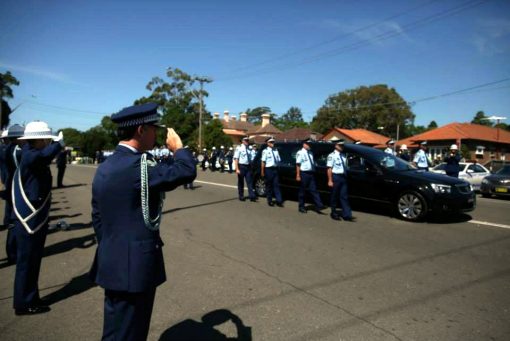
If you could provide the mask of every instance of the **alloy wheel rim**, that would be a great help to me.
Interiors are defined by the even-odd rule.
[[[421,215],[423,208],[421,201],[416,195],[409,193],[400,197],[398,204],[399,213],[404,217],[408,219],[415,219]]]

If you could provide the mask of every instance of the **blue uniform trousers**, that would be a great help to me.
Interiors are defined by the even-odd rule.
[[[134,293],[105,290],[104,319],[104,325],[102,339],[104,341],[115,341],[119,340],[128,341],[133,341],[146,340],[148,334],[152,312],[156,288],[149,291],[138,293]]]
[[[344,175],[340,174],[333,174],[333,186],[331,194],[330,202],[331,212],[334,213],[337,205],[338,198],[342,209],[342,216],[345,220],[345,218],[352,218],[352,212],[348,200],[348,192],[347,179]]]
[[[16,243],[15,236],[12,229],[14,222],[12,218],[12,204],[9,200],[5,200],[5,208],[4,225],[8,228],[7,232],[6,245],[6,253],[8,261],[12,263],[16,261]]]
[[[315,177],[313,172],[307,172],[301,171],[300,174],[301,178],[300,187],[298,195],[299,204],[299,208],[304,208],[305,204],[305,194],[307,190],[312,197],[316,208],[322,208],[323,206],[318,192],[316,188],[316,184]]]
[[[280,190],[278,170],[276,167],[265,167],[265,174],[266,194],[268,203],[271,203],[274,195],[277,203],[282,204],[282,196]]]
[[[43,256],[44,246],[48,229],[48,225],[42,228],[34,234],[30,235],[17,220],[12,231],[14,235],[17,248],[16,267],[14,286],[14,294],[13,305],[14,309],[23,309],[37,304],[40,298],[39,293],[38,284],[41,262]]]
[[[251,167],[249,165],[245,165],[239,164],[239,169],[240,173],[238,175],[238,189],[239,199],[243,199],[244,197],[244,179],[246,179],[246,183],[248,188],[249,198],[252,199],[256,199],[255,194],[253,190],[253,179]]]

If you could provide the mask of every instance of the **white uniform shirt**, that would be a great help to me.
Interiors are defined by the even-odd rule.
[[[270,147],[268,147],[262,151],[261,161],[265,163],[265,168],[273,167],[277,166],[277,165],[281,160],[279,155],[278,150],[273,149]]]
[[[300,165],[300,170],[303,171],[311,171],[315,170],[315,165],[313,155],[311,151],[307,151],[307,150],[303,148],[297,152],[296,157],[296,164]]]
[[[385,149],[384,152],[391,155],[395,155],[395,154],[392,148],[389,147]]]
[[[327,166],[328,168],[332,168],[332,173],[335,174],[345,174],[347,169],[347,161],[346,157],[336,150],[334,151],[328,155],[327,162]]]
[[[237,159],[239,164],[245,165],[249,165],[253,159],[253,155],[251,150],[247,149],[249,148],[243,144],[242,144],[238,146],[237,146],[234,153],[234,158],[236,161]],[[249,156],[248,158],[248,154],[249,152]]]
[[[428,157],[426,153],[423,149],[421,149],[416,152],[416,153],[413,160],[417,165],[419,167],[424,168],[428,167]]]

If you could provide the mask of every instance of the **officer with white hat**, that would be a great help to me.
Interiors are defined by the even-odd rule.
[[[232,168],[233,162],[233,154],[234,156],[233,148],[231,147],[229,147],[229,149],[227,153],[226,154],[226,158],[229,169],[228,171],[230,175],[233,171],[233,166]]]
[[[240,201],[245,201],[244,192],[244,181],[246,180],[250,200],[254,203],[257,199],[255,193],[253,189],[253,179],[251,166],[253,159],[253,155],[249,147],[249,138],[246,136],[242,138],[242,144],[236,147],[234,154],[234,159],[236,171],[238,178],[238,197]]]
[[[213,172],[217,170],[216,164],[218,157],[218,151],[217,151],[215,146],[213,146],[212,149],[210,157],[210,167]]]
[[[426,152],[427,148],[427,141],[422,141],[420,144],[420,148],[416,153],[413,159],[413,163],[416,165],[418,169],[428,171],[429,167],[429,164],[431,164],[430,158]]]
[[[56,138],[46,123],[41,121],[29,122],[25,128],[24,135],[18,140],[27,140],[21,151],[21,161],[13,176],[12,191],[13,210],[16,218],[13,230],[16,240],[17,254],[13,304],[16,315],[27,315],[47,312],[51,309],[42,303],[39,296],[38,283],[40,268],[48,227],[48,223],[51,201],[52,176],[49,166],[54,157],[62,150],[64,143],[62,131]]]
[[[6,130],[5,139],[7,143],[3,151],[2,152],[1,161],[4,168],[5,177],[4,181],[6,197],[5,198],[4,224],[8,229],[6,243],[7,262],[10,264],[14,264],[16,259],[16,243],[13,231],[15,216],[13,215],[12,204],[12,197],[11,193],[12,187],[12,180],[15,172],[21,160],[21,146],[23,145],[24,141],[18,139],[24,135],[24,127],[15,123]]]
[[[395,141],[392,139],[391,139],[386,142],[386,144],[387,148],[383,151],[386,153],[392,155],[394,155],[394,147]]]
[[[224,174],[225,168],[226,154],[225,147],[222,145],[220,148],[218,155],[218,158],[220,166],[220,172]]]
[[[305,206],[305,195],[308,190],[315,204],[315,210],[318,214],[322,214],[321,210],[325,208],[321,201],[320,196],[317,190],[315,177],[316,165],[313,154],[311,150],[312,139],[303,141],[303,148],[296,153],[296,181],[300,183],[300,188],[298,194],[299,207],[298,208],[299,212],[303,213],[307,213]]]
[[[410,157],[408,149],[406,144],[402,144],[400,147],[399,153],[399,157],[404,160],[408,162],[410,161]]]
[[[460,170],[460,166],[459,164],[461,160],[461,156],[458,151],[458,147],[456,144],[452,144],[450,148],[450,153],[444,158],[444,162],[446,162],[446,166],[445,169],[446,175],[458,178]]]
[[[340,220],[340,217],[336,211],[337,202],[339,199],[342,210],[342,218],[347,221],[354,221],[348,199],[347,176],[348,169],[346,156],[342,153],[345,142],[343,139],[336,141],[334,151],[328,155],[327,164],[328,186],[332,189],[330,201],[331,212],[330,217],[335,220]]]
[[[274,206],[273,199],[273,194],[276,201],[276,205],[283,208],[283,201],[280,189],[278,170],[278,165],[281,161],[279,153],[274,147],[275,138],[270,137],[265,140],[267,147],[262,151],[261,160],[261,176],[265,178],[266,192],[267,202],[269,206]]]
[[[157,103],[147,103],[126,108],[111,116],[113,122],[117,124],[120,142],[114,153],[98,166],[92,185],[92,222],[98,241],[98,246],[90,275],[95,282],[105,290],[103,340],[146,340],[148,334],[156,289],[166,278],[162,249],[163,243],[160,237],[159,230],[162,214],[164,192],[194,180],[196,176],[196,165],[190,151],[184,148],[180,138],[172,128],[167,130],[166,146],[174,153],[173,160],[163,160],[158,163],[147,153],[155,144],[160,117]]]
[[[209,156],[206,148],[203,148],[202,153],[199,157],[199,161],[201,162],[201,167],[204,172],[207,168],[209,161]]]

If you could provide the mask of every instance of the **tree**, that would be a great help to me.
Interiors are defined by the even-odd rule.
[[[8,71],[5,73],[0,73],[0,108],[1,112],[0,123],[0,129],[3,129],[9,125],[11,110],[6,100],[3,99],[9,99],[13,98],[13,92],[11,86],[17,86],[21,83]]]
[[[413,123],[415,115],[413,114],[409,105],[398,93],[394,88],[390,88],[384,84],[379,85],[363,86],[353,89],[351,89],[329,96],[312,121],[311,126],[313,130],[323,133],[336,126],[349,129],[362,128],[373,131],[377,131],[377,128],[381,126],[385,127],[385,131],[392,136],[396,136],[397,124],[401,129]]]
[[[100,126],[106,136],[106,140],[105,147],[107,149],[114,149],[115,147],[118,143],[118,138],[116,133],[117,129],[117,125],[112,121],[110,116],[104,116],[101,121],[101,122]]]
[[[304,121],[301,110],[297,107],[291,107],[287,112],[280,117],[274,118],[274,125],[281,130],[284,131],[294,128],[305,128],[309,126],[307,122]]]
[[[84,156],[95,157],[96,150],[97,151],[109,149],[113,149],[113,146],[109,145],[109,139],[107,134],[104,129],[100,126],[96,126],[91,128],[83,133],[82,150]]]
[[[60,130],[63,132],[63,133],[66,145],[70,147],[77,148],[81,150],[83,147],[83,132],[80,131],[74,128],[64,128]]]
[[[159,77],[153,77],[146,87],[152,93],[147,97],[143,97],[135,101],[135,105],[150,102],[156,102],[161,106],[163,115],[162,119],[162,123],[175,129],[179,134],[184,144],[196,144],[196,139],[198,135],[196,131],[199,125],[199,94],[204,98],[208,96],[208,92],[204,90],[194,90],[193,87],[200,81],[195,77],[191,76],[178,68],[168,68],[166,75],[170,81],[166,81]],[[203,122],[209,120],[211,116],[203,107]],[[158,138],[158,144],[163,144],[165,140],[165,136],[162,132]],[[211,82],[206,79],[205,83]]]
[[[249,108],[245,111],[247,115],[247,120],[252,123],[255,124],[260,124],[262,120],[262,115],[266,113],[271,113],[271,109],[269,107],[265,106],[261,106],[253,109],[249,109]],[[271,115],[274,116],[274,114]]]
[[[492,127],[493,125],[491,121],[486,118],[489,118],[485,115],[484,111],[478,111],[475,115],[471,123],[476,124],[488,126],[490,126]]]
[[[211,120],[205,127],[203,137],[203,143],[205,147],[209,149],[214,146],[218,147],[222,145],[227,146],[231,145],[232,141],[223,131],[223,126],[220,120]]]
[[[429,124],[427,128],[427,130],[430,130],[438,128],[438,125],[436,121],[434,120],[432,120]]]

